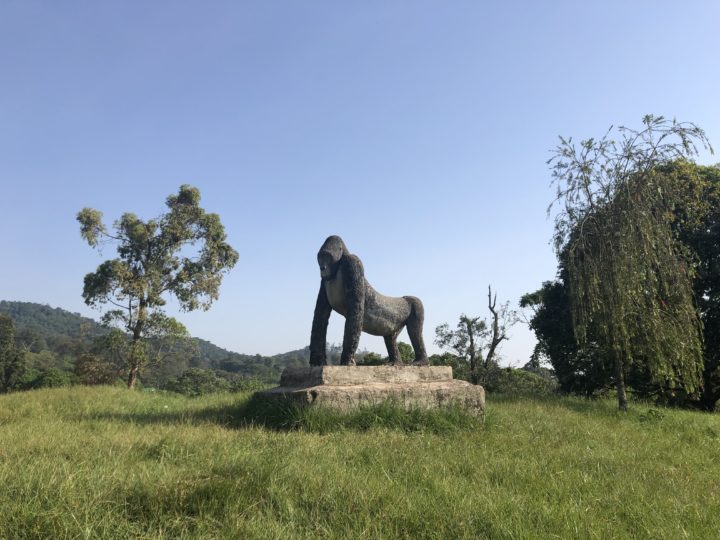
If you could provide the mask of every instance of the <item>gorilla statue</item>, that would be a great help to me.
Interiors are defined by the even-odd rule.
[[[310,365],[326,365],[326,332],[332,309],[346,318],[341,359],[341,365],[355,365],[354,355],[358,347],[361,331],[384,338],[391,364],[396,365],[403,363],[398,350],[397,337],[406,325],[415,354],[414,365],[427,365],[428,360],[422,336],[424,309],[420,299],[411,296],[397,297],[386,297],[375,291],[365,278],[363,266],[359,258],[349,252],[340,236],[329,236],[317,254],[321,277],[321,282],[313,319],[310,349]]]

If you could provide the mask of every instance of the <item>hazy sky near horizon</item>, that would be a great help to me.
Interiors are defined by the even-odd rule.
[[[74,215],[86,205],[101,210],[109,223],[128,210],[146,219],[163,213],[165,198],[185,183],[199,187],[205,209],[219,214],[241,259],[222,284],[220,299],[209,312],[174,313],[195,335],[237,352],[271,354],[307,346],[319,279],[315,255],[326,236],[339,233],[364,264],[369,281],[384,295],[418,295],[426,306],[425,342],[433,353],[434,327],[448,321],[453,327],[461,313],[487,316],[486,286],[492,284],[500,300],[513,302],[556,275],[546,208],[553,196],[546,161],[560,134],[583,138],[602,135],[611,124],[637,126],[648,112],[698,123],[720,147],[719,3],[715,1],[477,2],[384,1],[194,1],[120,2],[0,0],[0,284],[0,299],[39,302],[98,318],[100,313],[85,306],[81,297],[83,276],[115,253],[109,248],[101,256],[82,242]],[[535,343],[532,333],[519,324],[502,351],[505,363],[525,364]],[[341,342],[343,318],[333,315],[328,340]],[[384,353],[383,339],[364,335],[359,346]],[[700,163],[716,163],[719,157],[702,154]]]

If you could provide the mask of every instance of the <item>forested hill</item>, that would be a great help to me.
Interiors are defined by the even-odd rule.
[[[92,319],[58,308],[53,308],[47,305],[27,302],[12,302],[2,300],[0,304],[0,313],[8,315],[13,319],[16,330],[16,338],[19,343],[36,352],[48,348],[48,341],[52,342],[63,341],[67,338],[73,339],[83,337],[89,339],[106,334],[108,330]]]
[[[109,330],[94,320],[66,310],[36,303],[2,300],[0,304],[0,313],[10,316],[15,324],[17,345],[29,351],[31,362],[41,363],[43,368],[50,366],[65,370],[72,369],[73,353],[79,343],[90,343],[97,338],[107,334]],[[309,347],[267,357],[259,355],[242,354],[224,349],[206,340],[194,338],[197,344],[197,352],[191,359],[179,359],[172,365],[166,365],[155,375],[162,378],[174,375],[189,367],[198,367],[240,374],[246,376],[257,377],[268,382],[276,382],[282,369],[287,366],[307,364],[309,357]],[[152,366],[148,374],[152,376]]]

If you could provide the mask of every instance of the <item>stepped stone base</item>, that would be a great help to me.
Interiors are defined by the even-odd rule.
[[[325,406],[345,411],[364,405],[370,405],[390,400],[406,408],[433,408],[453,403],[461,405],[478,414],[482,413],[485,401],[484,388],[466,382],[452,379],[452,369],[448,366],[314,366],[298,368],[286,368],[281,375],[280,386],[266,391],[255,393],[258,398],[276,400],[291,400],[301,404]]]

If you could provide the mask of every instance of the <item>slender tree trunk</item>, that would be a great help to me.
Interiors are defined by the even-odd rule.
[[[477,354],[475,349],[474,338],[472,323],[468,320],[465,321],[468,336],[470,344],[469,347],[470,372],[470,376],[472,384],[477,385],[479,384],[479,378],[477,362]]]
[[[135,366],[130,369],[128,379],[127,385],[129,390],[133,390],[135,386],[137,380],[139,369],[139,367]]]
[[[146,307],[145,302],[141,300],[139,306],[137,320],[133,330],[132,341],[130,355],[130,367],[127,384],[129,390],[133,390],[136,384],[142,360],[142,356],[143,352],[140,350],[142,333],[146,314]]]
[[[627,403],[627,398],[623,370],[623,364],[619,357],[616,356],[615,363],[616,389],[617,389],[618,403],[619,410],[626,412],[628,408]]]
[[[493,317],[491,337],[491,341],[484,363],[485,370],[489,367],[491,362],[493,361],[496,350],[502,341],[508,339],[504,332],[505,332],[505,328],[503,326],[503,332],[500,331],[499,318],[499,314],[496,309],[496,294],[493,299],[491,288],[489,285],[488,290],[488,307]]]

